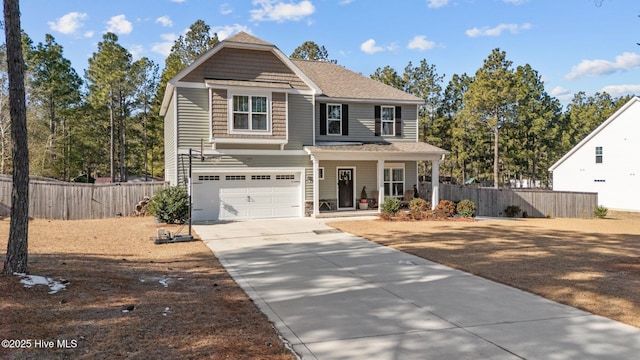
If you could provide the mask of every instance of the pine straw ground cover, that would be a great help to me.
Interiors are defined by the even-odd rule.
[[[31,340],[31,349],[0,349],[0,359],[47,359],[51,358],[98,359],[126,358],[143,359],[197,359],[204,358],[227,359],[295,359],[284,346],[270,323],[226,272],[208,248],[201,242],[154,245],[150,237],[155,235],[157,226],[150,217],[73,221],[31,220],[29,232],[29,274],[45,276],[57,281],[67,279],[66,289],[50,295],[48,286],[23,287],[18,277],[0,275],[0,339],[14,339]],[[4,261],[9,224],[9,219],[0,220],[0,260]],[[57,343],[50,349],[36,348],[35,340],[43,340]],[[67,349],[58,346],[57,340],[67,340]],[[132,306],[131,312],[122,311]]]
[[[469,222],[449,221],[387,221],[377,220],[332,222],[331,226],[414,255],[540,295],[549,299],[589,311],[640,328],[640,213],[611,212],[606,219],[518,219]]]

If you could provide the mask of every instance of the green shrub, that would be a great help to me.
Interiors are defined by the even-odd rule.
[[[428,204],[424,199],[418,198],[413,198],[409,203],[409,211],[414,220],[419,220],[423,218],[424,211],[425,212],[428,208]]]
[[[396,216],[397,214],[400,210],[401,206],[401,201],[394,197],[387,197],[381,206],[381,211],[391,216]]]
[[[447,218],[452,217],[456,214],[455,213],[456,206],[454,202],[447,200],[441,200],[436,207],[433,214],[436,218],[443,219]]]
[[[151,199],[148,205],[148,210],[155,218],[164,223],[172,224],[173,223],[184,223],[188,220],[189,214],[189,204],[188,195],[185,189],[179,186],[173,186],[158,190]]]
[[[521,212],[521,208],[519,206],[515,205],[509,205],[504,211],[504,213],[506,217],[511,217],[511,218],[519,216]]]
[[[607,208],[604,206],[598,205],[600,206],[596,206],[594,210],[594,215],[599,218],[604,218],[607,216],[608,212],[608,208]]]
[[[476,205],[473,201],[466,199],[462,199],[456,206],[456,210],[458,214],[465,218],[469,218],[474,216],[474,213],[476,209]]]

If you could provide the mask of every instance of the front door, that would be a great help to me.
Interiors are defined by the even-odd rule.
[[[338,186],[338,193],[337,206],[338,210],[345,209],[355,209],[354,194],[354,186],[355,188],[354,179],[355,181],[354,172],[354,168],[339,167],[337,168]]]

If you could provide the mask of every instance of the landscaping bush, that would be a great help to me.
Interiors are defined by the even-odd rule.
[[[436,207],[433,214],[436,218],[440,219],[444,219],[455,216],[455,212],[456,206],[454,202],[447,200],[441,200]]]
[[[600,206],[596,206],[594,210],[594,215],[599,218],[604,218],[607,216],[608,212],[608,208],[607,208],[604,206],[598,205]]]
[[[515,205],[509,205],[504,211],[505,216],[513,218],[513,217],[517,217],[519,216],[521,212],[521,208],[519,206]]]
[[[169,224],[176,223],[184,224],[188,220],[189,214],[189,203],[187,191],[183,187],[177,186],[173,186],[158,190],[151,199],[148,205],[148,212],[161,222]]]
[[[397,214],[400,210],[401,206],[401,202],[397,198],[391,197],[389,197],[385,199],[385,200],[381,205],[381,211],[391,216],[396,216]]]
[[[422,219],[424,216],[424,212],[427,211],[428,207],[428,203],[423,199],[419,198],[413,198],[409,203],[409,211],[414,220],[418,220]]]
[[[469,218],[474,216],[474,213],[476,209],[476,205],[473,201],[466,199],[462,199],[456,206],[456,210],[458,214],[465,218]]]

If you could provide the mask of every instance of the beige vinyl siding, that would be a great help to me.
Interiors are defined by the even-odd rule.
[[[393,104],[383,103],[378,104],[370,103],[349,103],[349,136],[320,135],[320,101],[316,101],[316,139],[319,141],[352,141],[375,142],[387,141],[390,142],[398,142],[403,141],[412,142],[416,141],[417,122],[416,121],[417,109],[416,105],[402,105],[402,137],[390,136],[375,136],[375,122],[374,113],[376,105],[383,106],[394,106]],[[328,101],[324,103],[336,103]]]
[[[214,139],[225,139],[229,138],[242,139],[286,139],[287,133],[287,94],[279,92],[271,92],[271,134],[250,133],[234,134],[229,134],[229,98],[231,95],[228,90],[220,89],[212,89],[212,134]],[[242,94],[242,91],[238,91],[235,95]]]
[[[173,185],[177,184],[177,170],[175,134],[175,121],[174,110],[175,102],[171,101],[164,119],[164,146],[165,168],[165,181],[169,181]]]
[[[373,198],[372,192],[377,190],[377,161],[321,161],[319,166],[324,168],[324,180],[319,180],[319,195],[320,199],[329,199],[333,200],[337,199],[337,167],[355,167],[356,185],[356,197],[358,200],[363,186],[367,186],[367,198]],[[410,162],[393,162],[393,164],[404,163],[405,173],[405,190],[411,190],[416,182],[417,163],[412,161]]]
[[[201,88],[177,88],[178,96],[178,148],[195,148],[200,149],[202,138],[207,143],[210,135],[209,124],[209,94],[207,89]]]
[[[219,79],[224,80],[229,79],[238,80],[267,82],[289,84],[296,89],[309,90],[309,87],[290,69],[278,58],[271,51],[265,51],[231,48],[223,48],[209,59],[180,80],[182,81],[193,82],[202,82],[206,79]]]
[[[284,148],[288,150],[300,150],[306,145],[313,145],[313,119],[312,115],[313,107],[313,99],[311,95],[288,94],[288,108],[289,136],[288,143]]]

